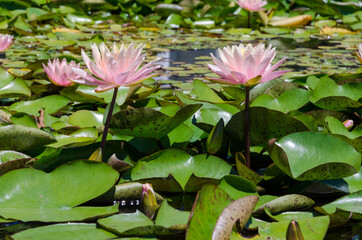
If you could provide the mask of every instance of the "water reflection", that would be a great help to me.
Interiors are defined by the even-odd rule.
[[[355,72],[360,66],[356,58],[353,54],[353,48],[347,49],[338,41],[330,39],[319,39],[315,38],[303,39],[276,38],[272,39],[254,40],[250,43],[255,44],[262,42],[268,45],[270,44],[277,49],[278,53],[275,61],[279,61],[283,56],[288,56],[288,60],[283,63],[283,67],[300,74],[326,73],[326,74]],[[164,71],[155,80],[171,80],[188,82],[196,78],[203,78],[205,74],[211,73],[206,64],[212,62],[210,55],[212,53],[219,58],[218,53],[216,49],[205,48],[205,49],[172,50],[157,53],[157,57],[161,57],[160,64]],[[243,42],[244,45],[249,42]]]

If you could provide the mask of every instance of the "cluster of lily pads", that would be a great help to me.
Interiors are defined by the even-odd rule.
[[[197,78],[183,88],[171,88],[150,78],[157,69],[155,56],[146,59],[147,64],[140,68],[145,56],[142,52],[148,45],[114,46],[110,49],[103,42],[102,35],[95,33],[92,46],[93,61],[86,55],[90,44],[78,40],[82,33],[73,29],[67,28],[55,28],[54,35],[48,33],[46,41],[42,37],[14,38],[9,35],[1,35],[0,49],[6,53],[0,73],[0,221],[4,234],[13,239],[133,239],[147,238],[226,239],[245,239],[252,236],[257,239],[323,239],[328,232],[340,227],[346,231],[348,225],[352,230],[345,234],[357,235],[361,227],[362,212],[361,145],[361,69],[355,73],[292,75],[286,70],[274,71],[281,63],[285,64],[289,61],[284,59],[273,65],[275,49],[249,44],[227,47],[219,50],[219,54],[206,62],[211,70],[203,70],[208,79],[218,82],[211,85]],[[25,8],[29,16],[39,20],[48,15],[35,9]],[[26,42],[41,60],[33,61],[27,55]],[[23,15],[18,11],[11,23],[17,29],[30,23],[15,24]],[[56,48],[63,53],[55,58],[45,51]],[[21,68],[14,58],[25,59],[29,64]],[[76,23],[76,27],[86,32],[92,27]],[[88,71],[78,62],[81,49],[83,59]],[[358,45],[357,58],[361,62],[362,45]],[[33,41],[45,43],[38,51]],[[123,206],[137,205],[136,209],[130,210]],[[123,9],[127,1],[121,2],[117,6]],[[76,40],[64,40],[74,34]],[[60,46],[63,41],[75,41]],[[279,77],[283,74],[290,76],[286,79]],[[41,6],[46,6],[40,1],[36,1]],[[351,56],[354,50],[347,50]]]

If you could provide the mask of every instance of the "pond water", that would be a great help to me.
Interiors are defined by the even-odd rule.
[[[249,42],[253,44],[263,42],[267,45],[271,45],[277,48],[278,53],[277,60],[287,55],[288,59],[281,65],[286,69],[290,69],[293,75],[297,75],[319,73],[326,73],[326,74],[355,72],[359,67],[358,62],[352,51],[344,48],[341,44],[341,40],[312,38],[307,40],[301,39],[298,40],[286,38],[275,38],[271,39],[258,39],[251,41],[240,41],[239,43],[247,44]],[[162,59],[158,62],[164,71],[161,75],[156,77],[155,80],[172,81],[178,81],[189,82],[196,78],[203,78],[204,75],[210,73],[206,64],[212,62],[210,53],[219,58],[218,50],[214,48],[209,48],[208,43],[205,48],[193,48],[193,43],[187,45],[188,49],[175,49],[171,48],[167,51],[157,52],[156,56]]]

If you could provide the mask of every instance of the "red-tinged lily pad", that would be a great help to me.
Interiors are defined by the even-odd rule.
[[[211,180],[214,182],[226,175],[230,173],[231,166],[220,158],[210,155],[203,154],[192,156],[182,150],[174,149],[166,149],[139,160],[131,172],[131,177],[133,181],[151,182],[156,191],[197,191],[202,185],[204,183]]]
[[[297,132],[308,131],[308,128],[300,121],[294,118],[279,111],[269,109],[262,107],[251,107],[250,110],[250,144],[255,145],[266,144],[270,139],[275,138],[280,138],[290,133]],[[239,142],[244,142],[244,111],[241,111],[233,116],[226,126],[225,128],[226,134],[231,140]]]
[[[253,210],[259,198],[255,195],[250,195],[252,196],[247,196],[234,201],[224,209],[218,219],[213,232],[212,239],[229,239],[233,227],[237,221],[240,228],[243,229],[246,224],[251,216]]]
[[[8,125],[6,126],[0,127],[0,150],[10,150],[19,151],[28,150],[55,142],[56,140],[54,136],[49,133],[35,128],[22,126],[23,125]]]
[[[0,176],[8,172],[16,169],[23,168],[27,165],[27,163],[31,161],[31,157],[25,154],[19,152],[13,151],[0,151]]]
[[[321,180],[336,179],[346,177],[356,173],[360,170],[361,162],[361,156],[353,147],[342,140],[334,136],[317,132],[302,132],[288,135],[277,141],[270,143],[268,151],[272,159],[281,170],[289,176],[299,180]]]
[[[113,214],[118,211],[118,205],[103,207],[89,207],[85,206],[79,207],[75,207],[94,198],[104,193],[114,185],[119,176],[118,172],[106,164],[102,163],[86,161],[75,161],[75,162],[61,166],[49,174],[35,169],[20,169],[9,172],[0,177],[0,216],[4,218],[16,219],[23,221],[60,222],[73,221],[80,221],[88,219],[92,219]]]
[[[201,106],[201,104],[196,104],[192,105],[188,105],[182,108],[172,117],[171,117],[160,112],[149,108],[144,108],[130,109],[122,110],[113,115],[111,121],[111,127],[119,134],[140,137],[152,138],[159,139],[167,134],[177,127],[193,115]]]

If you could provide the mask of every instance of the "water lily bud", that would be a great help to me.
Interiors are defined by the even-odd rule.
[[[147,217],[152,218],[158,208],[158,206],[154,190],[153,189],[151,184],[147,183],[145,184],[143,184],[142,189],[142,202],[141,200],[142,208],[143,212],[145,213]]]
[[[286,239],[289,240],[304,240],[304,238],[299,225],[297,221],[296,220],[292,220],[289,225],[287,231]]]
[[[88,160],[102,162],[102,152],[101,148],[98,148],[97,150],[93,152],[91,156],[90,156]]]
[[[206,143],[207,151],[209,154],[213,154],[217,153],[220,149],[222,145],[224,129],[224,122],[222,118],[221,118],[217,124],[214,127],[210,133],[207,139]]]
[[[347,120],[343,122],[344,125],[348,130],[352,128],[354,123],[353,120]]]

